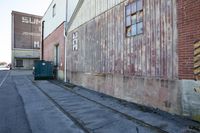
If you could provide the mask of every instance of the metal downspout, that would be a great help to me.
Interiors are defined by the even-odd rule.
[[[42,21],[42,41],[41,46],[42,44],[41,49],[41,60],[44,60],[44,25],[45,21]]]
[[[67,52],[66,54],[67,49],[66,45],[67,47],[66,41],[67,43],[67,27],[68,19],[67,21],[68,13],[68,0],[66,0],[66,14],[65,15],[66,19],[65,17],[64,31],[64,38],[65,42],[64,40],[65,51],[65,55],[64,59],[65,63],[64,74],[64,82],[67,82],[67,62],[66,58]]]

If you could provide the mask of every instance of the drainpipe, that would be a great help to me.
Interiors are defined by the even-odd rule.
[[[84,1],[85,0],[79,0],[77,5],[70,19],[68,21],[67,15],[68,17],[68,0],[66,0],[66,15],[65,28],[64,37],[65,35],[65,40],[67,40],[67,34],[68,30],[74,19],[77,13],[82,5]],[[67,47],[66,49],[67,44],[66,43],[68,41],[65,41],[65,78],[65,82],[67,82],[67,76],[66,78],[67,72],[67,63],[66,58],[67,52],[66,54],[67,50]]]
[[[64,82],[67,82],[67,62],[66,58],[67,54],[66,51],[67,53],[67,49],[66,45],[67,47],[66,41],[67,43],[67,30],[68,18],[67,20],[68,14],[68,0],[66,0],[66,11],[65,18],[64,31],[64,38],[65,36],[64,40],[65,39],[64,43],[65,47],[65,58],[64,56],[65,63],[64,74],[65,78],[64,76]]]
[[[41,49],[41,60],[44,60],[44,25],[45,21],[42,21],[42,40],[41,44],[42,42],[41,46],[42,44]]]

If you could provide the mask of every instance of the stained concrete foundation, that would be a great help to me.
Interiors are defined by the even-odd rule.
[[[200,120],[199,118],[200,114],[200,94],[198,90],[200,83],[199,81],[185,80],[167,80],[152,78],[132,77],[128,77],[118,74],[99,74],[85,73],[71,72],[67,72],[67,78],[70,79],[70,82],[84,87],[116,97],[122,99],[139,104],[156,108],[175,114],[186,116],[196,120]]]

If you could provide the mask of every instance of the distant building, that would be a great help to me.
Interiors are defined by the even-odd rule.
[[[64,80],[65,62],[65,28],[66,24],[65,22],[70,19],[78,1],[78,0],[69,1],[65,0],[52,0],[52,1],[44,15],[42,19],[44,30],[44,36],[43,40],[44,42],[43,51],[42,55],[44,55],[44,57],[43,59],[47,61],[53,61],[57,71],[57,76],[56,74],[57,79]]]
[[[41,16],[34,15],[20,12],[12,11],[12,56],[12,67],[15,69],[32,69],[33,65],[35,60],[39,60],[40,58],[40,54],[41,34]]]

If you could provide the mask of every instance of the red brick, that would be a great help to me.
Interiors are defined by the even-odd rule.
[[[63,70],[64,72],[64,56],[65,58],[64,53],[65,47],[64,43],[65,45],[64,32],[64,23],[61,24],[61,25],[56,28],[58,29],[56,29],[49,35],[44,39],[44,60],[50,61],[54,61],[54,51],[55,45],[59,44],[60,54],[60,61],[62,64],[63,65],[59,67],[59,70]]]
[[[200,14],[200,1],[198,0],[177,0],[178,22],[178,46],[179,66],[179,78],[182,79],[194,79],[193,66],[193,51],[194,53],[193,45],[195,41],[200,39]]]

